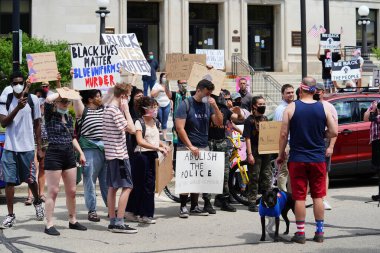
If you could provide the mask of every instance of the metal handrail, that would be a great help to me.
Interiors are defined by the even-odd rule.
[[[242,74],[241,72],[240,74],[238,67],[239,65],[243,67],[251,76],[254,75],[255,71],[252,66],[251,66],[243,59],[242,59],[241,55],[237,53],[233,53],[232,56],[232,74],[237,76]]]

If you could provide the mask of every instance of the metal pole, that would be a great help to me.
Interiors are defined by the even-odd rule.
[[[13,0],[13,5],[12,24],[12,34],[13,52],[13,71],[17,71],[20,69],[19,54],[20,50],[19,45],[19,39],[20,19],[20,0]]]
[[[366,33],[367,29],[367,24],[362,24],[362,52],[361,52],[364,57],[364,59],[368,59],[367,56],[367,31]]]
[[[105,33],[105,14],[103,11],[100,15],[100,45],[105,44],[105,43],[102,37],[102,34]],[[104,10],[107,8],[101,7],[100,10]]]
[[[306,7],[305,0],[300,0],[301,20],[301,44],[302,64],[302,78],[303,78],[307,76],[307,51],[306,32]]]
[[[329,0],[323,0],[324,4],[324,28],[326,29],[326,33],[330,33],[329,18]]]

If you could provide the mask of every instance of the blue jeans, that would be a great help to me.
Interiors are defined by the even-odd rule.
[[[156,80],[143,80],[143,87],[144,91],[143,89],[144,96],[148,96],[148,89],[150,88],[151,91],[152,89],[155,84]]]
[[[161,124],[161,128],[164,130],[167,129],[167,124],[170,112],[171,106],[170,102],[166,107],[159,107],[158,112],[158,119]]]
[[[98,149],[83,149],[86,159],[86,164],[83,168],[83,179],[84,193],[85,203],[88,211],[96,211],[96,187],[95,187],[97,178],[99,181],[99,185],[103,201],[107,206],[107,199],[108,187],[106,181],[106,166],[105,153]]]

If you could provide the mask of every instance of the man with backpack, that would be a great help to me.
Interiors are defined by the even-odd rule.
[[[37,156],[39,159],[43,155],[41,147],[41,127],[40,123],[41,115],[40,107],[38,98],[34,95],[28,94],[30,83],[25,86],[24,78],[21,72],[14,72],[11,76],[12,85],[13,92],[0,98],[0,122],[2,127],[6,127],[6,139],[1,160],[3,168],[4,180],[6,183],[6,197],[8,213],[2,224],[2,228],[11,228],[15,223],[15,216],[13,208],[14,203],[14,187],[22,182],[26,182],[31,190],[34,197],[33,205],[35,206],[37,219],[42,221],[44,217],[44,210],[41,200],[38,195],[38,185],[36,181],[36,172],[32,165],[35,153],[35,145],[34,134],[36,135],[37,145]]]

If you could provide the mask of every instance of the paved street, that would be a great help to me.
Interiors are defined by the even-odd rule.
[[[66,212],[64,194],[60,194],[56,208],[57,228],[61,233],[61,237],[50,237],[43,233],[44,224],[35,220],[34,207],[25,207],[23,203],[24,194],[17,192],[18,202],[15,206],[17,221],[15,228],[0,231],[0,252],[55,252],[59,253],[78,252],[211,252],[354,252],[358,253],[367,252],[380,252],[380,207],[375,202],[365,203],[376,190],[376,179],[358,182],[354,181],[333,183],[333,188],[329,192],[329,200],[334,210],[326,212],[325,227],[326,241],[322,244],[315,243],[309,239],[304,246],[290,243],[291,235],[283,236],[281,241],[273,244],[271,236],[267,236],[267,242],[259,242],[261,227],[258,214],[249,212],[245,206],[237,205],[238,213],[229,213],[218,211],[216,215],[205,217],[191,217],[187,219],[178,218],[177,213],[179,208],[178,204],[171,202],[164,196],[157,198],[156,205],[157,225],[147,225],[131,224],[139,230],[138,234],[132,235],[111,233],[106,231],[107,222],[106,218],[107,212],[103,206],[99,210],[102,220],[98,223],[87,222],[87,213],[85,209],[83,194],[79,192],[77,200],[80,221],[88,227],[88,231],[82,232],[69,230],[66,218]],[[307,208],[306,236],[311,239],[315,229],[312,217],[312,208]],[[2,196],[0,210],[1,217],[6,213],[6,207]],[[291,223],[290,234],[295,232],[295,224]],[[294,223],[294,215],[289,212],[290,221]],[[280,231],[285,231],[283,220],[280,225]],[[268,230],[272,233],[274,227],[268,226]]]

